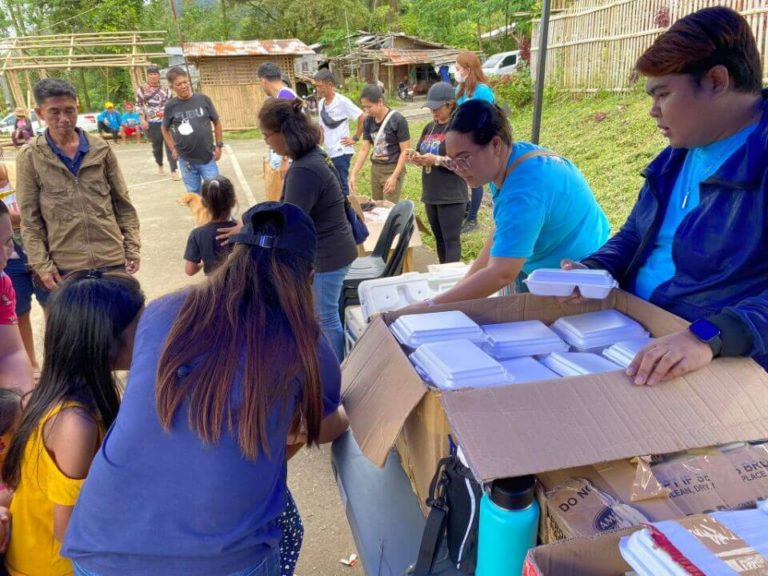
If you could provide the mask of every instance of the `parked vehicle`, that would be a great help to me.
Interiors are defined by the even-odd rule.
[[[77,128],[78,127],[88,132],[96,132],[98,128],[98,124],[97,120],[98,112],[89,112],[89,113],[78,114]]]
[[[520,50],[497,53],[492,55],[482,64],[482,70],[486,76],[496,76],[513,73],[517,69],[520,59]]]
[[[406,82],[401,81],[398,86],[397,92],[397,96],[399,100],[406,101],[413,101],[414,97],[414,88],[410,87]]]
[[[16,119],[15,113],[12,112],[0,120],[0,132],[10,134],[13,132]],[[35,112],[31,110],[30,117],[32,128],[35,134],[41,133],[43,128],[37,117]]]
[[[94,112],[78,114],[77,127],[89,132],[93,132],[97,131],[97,117],[98,113]],[[16,118],[14,113],[11,113],[0,120],[0,132],[10,134],[13,130]],[[40,121],[34,111],[30,111],[30,117],[34,134],[41,134],[45,128],[45,123]]]

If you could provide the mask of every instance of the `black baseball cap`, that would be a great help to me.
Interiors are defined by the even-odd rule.
[[[230,238],[231,243],[242,244],[264,248],[275,248],[288,251],[312,263],[315,261],[317,238],[315,226],[310,217],[300,208],[292,204],[276,202],[263,202],[252,207],[245,212],[242,217],[243,227],[241,231]],[[259,227],[259,222],[267,216],[276,218],[282,222],[282,230],[279,234],[273,235],[258,234],[254,232]]]
[[[154,64],[150,64],[147,68],[147,73],[160,73],[160,70],[158,66]]]
[[[456,99],[454,87],[450,84],[445,82],[438,82],[431,86],[428,92],[426,103],[422,106],[433,110],[437,109],[444,105],[448,102]]]

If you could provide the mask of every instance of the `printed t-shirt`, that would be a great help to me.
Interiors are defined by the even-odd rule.
[[[560,157],[543,156],[526,159],[509,174],[500,190],[491,182],[490,187],[494,202],[493,213],[495,228],[490,254],[494,257],[521,258],[526,260],[522,269],[526,275],[538,268],[559,268],[561,259],[579,260],[591,254],[604,244],[610,231],[609,223],[584,177],[570,161]],[[542,148],[528,142],[515,142],[508,162],[509,166],[519,157]]]
[[[396,164],[401,154],[400,143],[410,140],[410,136],[408,122],[399,112],[393,111],[391,116],[378,140],[376,137],[384,120],[379,124],[371,115],[365,119],[363,134],[365,139],[372,143],[371,162],[378,164]]]
[[[184,399],[174,417],[170,433],[162,428],[156,410],[156,377],[160,354],[187,294],[184,290],[149,303],[138,324],[130,373],[120,411],[91,467],[67,531],[62,553],[97,574],[140,574],[144,576],[206,576],[236,572],[254,566],[278,549],[280,529],[277,519],[286,507],[286,473],[285,444],[302,388],[298,379],[291,383],[287,398],[273,407],[265,423],[270,456],[260,451],[255,461],[244,458],[237,443],[237,412],[233,424],[234,433],[225,427],[218,442],[206,446],[188,424],[189,398]],[[321,337],[317,346],[325,416],[339,405],[341,375],[337,358],[325,339]],[[238,375],[230,398],[236,408],[242,393],[242,377],[247,350],[243,349]],[[179,378],[193,378],[194,363],[179,370]],[[280,330],[279,319],[267,319],[270,336]],[[285,363],[278,350],[273,364],[276,370]]]
[[[465,203],[468,199],[468,188],[466,182],[459,176],[453,172],[441,166],[432,166],[429,171],[422,169],[422,201],[431,204],[442,204]],[[446,156],[446,148],[445,141],[448,124],[439,124],[431,121],[423,130],[416,150],[421,154],[432,154],[438,156]]]
[[[138,89],[135,103],[136,109],[144,112],[147,123],[161,123],[164,113],[166,103],[171,99],[170,90],[161,86],[153,87],[148,84]]]
[[[163,120],[164,127],[170,131],[180,158],[199,164],[208,164],[213,158],[213,144],[212,122],[218,120],[219,116],[210,98],[203,94],[195,93],[188,99],[171,98],[166,105]]]

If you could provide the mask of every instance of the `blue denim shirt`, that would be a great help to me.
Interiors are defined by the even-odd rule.
[[[720,168],[714,175],[700,184],[700,205],[684,218],[676,232],[673,243],[674,277],[656,287],[648,301],[690,321],[705,317],[721,329],[724,355],[750,355],[768,370],[768,89],[763,94],[762,117],[757,128],[746,141]],[[646,182],[629,217],[619,232],[599,250],[583,261],[589,267],[606,269],[618,280],[624,289],[633,292],[638,271],[652,251],[670,196],[689,150],[667,147],[644,171]]]

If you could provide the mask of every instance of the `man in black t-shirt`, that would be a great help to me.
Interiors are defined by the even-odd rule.
[[[187,72],[175,66],[168,71],[167,78],[177,96],[167,102],[164,110],[162,129],[163,136],[174,158],[178,160],[183,182],[188,191],[199,194],[203,180],[216,178],[219,173],[216,162],[221,158],[223,143],[223,128],[217,112],[210,98],[206,95],[193,93]],[[215,146],[211,129],[211,123],[215,132]]]

